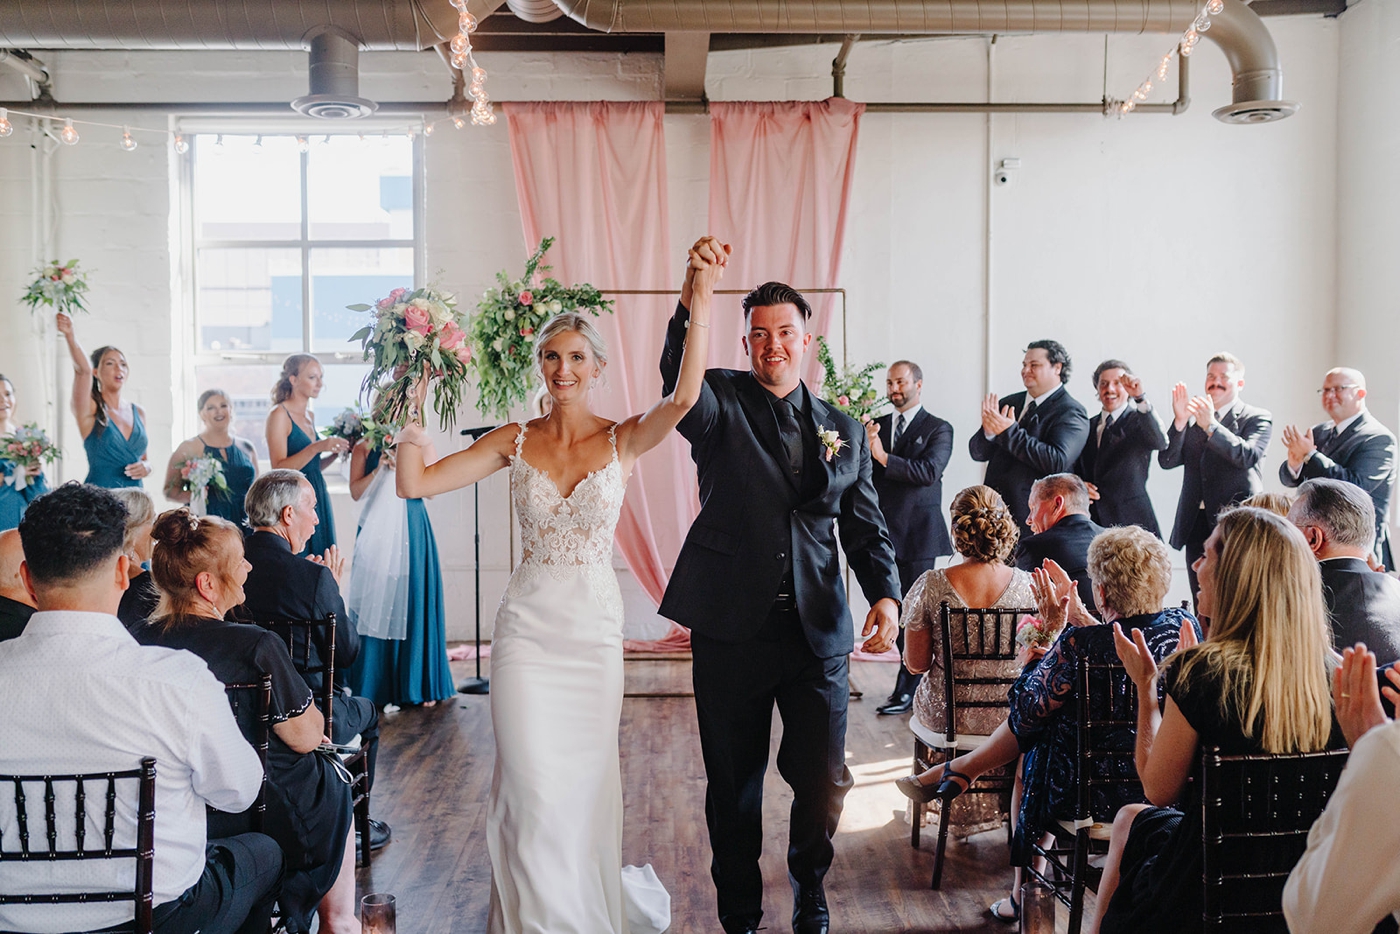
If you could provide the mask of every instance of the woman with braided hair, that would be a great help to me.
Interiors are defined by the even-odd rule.
[[[923,727],[940,734],[946,731],[944,668],[939,633],[940,604],[945,600],[951,607],[1010,608],[1034,606],[1030,573],[1006,565],[1020,534],[1013,518],[998,492],[987,486],[976,485],[957,493],[950,506],[954,547],[963,560],[950,568],[930,570],[917,580],[904,599],[902,625],[905,629],[905,663],[911,672],[924,674],[914,695],[914,715]],[[1005,815],[994,796],[980,795],[951,802],[950,827],[955,836],[967,836],[1000,825]],[[958,732],[988,735],[1005,719],[1004,710],[993,707],[967,707],[959,713]],[[1016,678],[1022,667],[1015,661],[972,661],[958,667],[958,675],[965,678]],[[962,701],[1004,701],[1006,689],[995,685],[960,685],[959,696]],[[986,618],[981,624],[991,629],[993,622]],[[988,643],[994,642],[994,633],[986,633]]]

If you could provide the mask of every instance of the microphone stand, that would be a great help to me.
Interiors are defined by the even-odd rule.
[[[489,679],[481,676],[481,600],[479,490],[479,482],[473,484],[474,508],[474,562],[475,584],[475,649],[476,677],[464,679],[457,687],[457,693],[478,695],[489,694]],[[475,428],[461,429],[460,435],[469,437],[474,441],[499,426],[492,425]]]

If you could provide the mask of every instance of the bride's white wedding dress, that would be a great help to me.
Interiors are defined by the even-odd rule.
[[[589,475],[565,498],[548,474],[533,468],[521,455],[526,429],[522,424],[511,465],[512,494],[522,533],[524,557],[512,576],[496,618],[491,657],[491,709],[497,752],[488,808],[487,837],[493,873],[489,931],[494,934],[660,934],[669,924],[669,896],[649,866],[621,866],[622,802],[618,742],[623,685],[623,602],[611,564],[613,538],[627,483],[616,453],[615,425],[610,432],[614,455],[607,466]]]

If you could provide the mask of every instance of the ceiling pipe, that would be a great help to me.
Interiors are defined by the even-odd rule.
[[[526,22],[535,23],[548,23],[560,18],[564,15],[564,11],[551,0],[506,0],[507,6],[516,17]]]
[[[14,50],[0,49],[0,65],[6,66],[27,77],[37,85],[47,84],[50,79],[46,68],[43,63],[24,52]]]
[[[837,54],[832,63],[833,97],[844,98],[844,80],[848,58],[855,44],[861,37],[853,34],[845,37]]]
[[[1211,27],[1201,35],[1215,43],[1225,55],[1232,72],[1232,104],[1213,111],[1213,116],[1225,123],[1241,124],[1271,122],[1289,117],[1301,107],[1298,103],[1283,99],[1283,79],[1277,49],[1267,28],[1257,14],[1240,0],[1224,0],[1225,6],[1221,13],[1210,16]]]

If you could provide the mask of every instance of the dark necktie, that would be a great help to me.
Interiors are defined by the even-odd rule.
[[[1034,415],[1038,407],[1037,402],[1031,401],[1026,407],[1019,420],[1019,424],[1026,425]]]
[[[1335,444],[1341,433],[1334,425],[1329,431],[1327,436],[1318,447],[1319,452],[1325,455],[1330,455]]]
[[[787,454],[788,464],[795,482],[800,487],[804,452],[801,429],[794,406],[787,399],[778,399],[774,407],[783,444]]]
[[[892,437],[891,447],[897,446],[906,428],[906,422],[904,413],[900,413],[897,418],[893,432]]]

